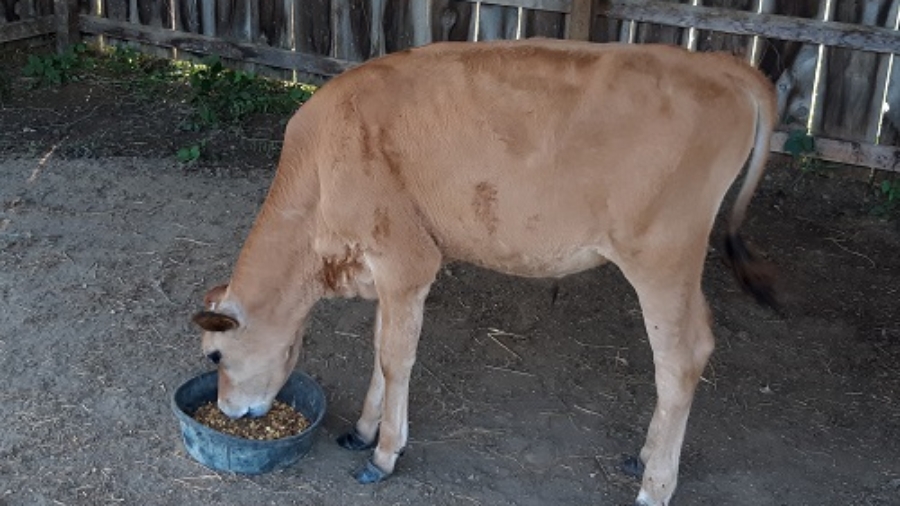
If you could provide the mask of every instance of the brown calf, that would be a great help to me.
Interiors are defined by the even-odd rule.
[[[194,320],[204,329],[203,348],[213,358],[220,359],[219,407],[232,417],[265,412],[296,362],[305,318],[317,299],[334,296],[378,298],[374,370],[359,420],[340,444],[353,449],[375,448],[372,458],[356,477],[363,482],[378,481],[391,473],[407,441],[408,387],[423,318],[423,304],[442,262],[458,259],[519,276],[559,277],[611,261],[617,264],[638,294],[654,356],[658,401],[640,457],[645,469],[638,504],[666,505],[675,491],[681,446],[696,385],[713,347],[707,304],[701,292],[701,276],[712,224],[724,195],[751,154],[749,169],[730,218],[729,249],[737,275],[762,299],[771,298],[768,286],[756,274],[736,232],[764,168],[776,105],[771,85],[756,71],[730,56],[692,53],[664,46],[603,45],[546,40],[513,42],[438,44],[373,60],[343,74],[326,85],[290,120],[275,180],[237,262],[229,285],[210,290],[204,310]]]

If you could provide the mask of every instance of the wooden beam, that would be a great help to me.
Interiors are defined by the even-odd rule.
[[[857,142],[815,137],[815,150],[808,155],[819,159],[900,173],[900,147],[896,146],[875,145]],[[789,154],[784,148],[785,142],[789,139],[790,133],[780,131],[773,134],[771,147],[772,151],[780,153]]]
[[[567,39],[589,41],[590,35],[593,19],[592,7],[593,5],[593,0],[571,0],[571,11],[565,16],[565,33]]]
[[[54,33],[56,30],[56,17],[52,15],[3,24],[0,24],[0,44],[13,41],[35,37]]]
[[[92,16],[81,15],[80,20],[81,30],[86,33],[111,37],[208,55],[215,55],[225,58],[260,64],[281,69],[294,70],[303,73],[324,76],[335,76],[354,66],[353,63],[313,54],[297,52],[245,42],[232,42],[201,35],[139,25]]]
[[[771,14],[761,14],[731,9],[693,6],[649,0],[602,0],[596,14],[610,18],[714,31],[740,35],[757,35],[765,37],[882,53],[900,53],[900,33],[888,28],[791,17]]]
[[[54,0],[54,11],[56,34],[56,48],[59,53],[63,52],[71,46],[80,42],[80,34],[78,26],[79,11],[78,0]]]
[[[481,0],[482,4],[521,8],[535,10],[564,13],[569,14],[572,10],[572,3],[581,0]],[[473,3],[480,0],[462,0]],[[412,0],[415,1],[427,1],[425,0]]]

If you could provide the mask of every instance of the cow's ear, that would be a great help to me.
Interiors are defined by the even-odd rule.
[[[214,310],[221,301],[227,291],[228,285],[226,284],[222,284],[209,289],[204,298],[204,307],[209,310]]]
[[[224,314],[211,311],[201,311],[193,316],[192,321],[205,330],[212,332],[224,332],[235,329],[239,326],[239,322],[234,317]]]

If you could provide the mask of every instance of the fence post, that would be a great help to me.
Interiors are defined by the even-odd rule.
[[[56,36],[56,48],[59,53],[63,52],[72,45],[80,42],[80,33],[78,25],[78,0],[54,0],[54,5]]]
[[[590,38],[590,33],[593,22],[593,0],[571,0],[571,11],[566,15],[565,22],[565,35],[567,39],[588,41]]]

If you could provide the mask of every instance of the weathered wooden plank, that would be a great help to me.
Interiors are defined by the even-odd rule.
[[[432,42],[433,38],[433,15],[434,5],[431,0],[425,0],[423,1],[413,1],[410,5],[410,13],[413,37],[412,44],[415,46],[421,46]]]
[[[900,53],[900,33],[881,27],[870,27],[853,24],[796,18],[773,14],[763,14],[719,8],[694,6],[649,0],[604,0],[598,9],[597,15],[618,19],[665,24],[687,28],[693,27],[738,35],[757,35],[766,37],[883,53]]]
[[[828,67],[824,77],[827,81],[827,92],[824,96],[821,123],[821,133],[827,136],[849,140],[875,142],[875,136],[867,137],[868,125],[877,124],[880,111],[875,112],[870,119],[870,103],[878,85],[878,55],[870,52],[854,51],[838,48],[831,48],[827,57]],[[835,20],[867,26],[878,26],[880,13],[889,9],[891,0],[869,0],[859,9],[851,2],[836,2]]]
[[[895,172],[900,172],[900,147],[879,145],[819,137],[815,137],[815,150],[808,155],[818,159],[854,165]],[[771,147],[774,152],[789,154],[783,147],[789,137],[789,133],[780,131],[773,134]]]
[[[480,0],[483,4],[508,7],[512,7],[564,13],[568,13],[572,11],[572,4],[581,0]],[[479,0],[462,0],[471,3],[479,1]],[[423,1],[421,0],[412,0],[415,1]]]
[[[571,11],[566,16],[566,39],[581,40],[586,41],[590,39],[590,31],[593,19],[593,14],[592,10],[593,0],[571,0]]]
[[[876,77],[876,85],[869,106],[869,114],[870,122],[867,126],[867,138],[874,139],[880,143],[885,143],[886,137],[891,137],[882,134],[886,131],[883,127],[885,121],[884,106],[888,99],[888,93],[896,71],[894,67],[900,63],[893,55],[879,55],[878,67]],[[884,23],[893,30],[900,30],[900,1],[893,0]],[[897,139],[890,139],[891,144]]]
[[[202,34],[206,36],[214,36],[217,34],[216,11],[216,0],[201,0],[200,9]]]
[[[751,37],[707,30],[698,30],[696,34],[697,40],[696,51],[721,51],[740,56],[747,56],[750,51],[749,46],[753,38]],[[754,5],[752,0],[702,0],[701,5],[705,7],[720,8],[733,12],[739,11],[748,12],[753,12]]]
[[[55,0],[54,9],[55,14],[56,42],[56,48],[58,52],[63,52],[72,45],[80,42],[80,35],[78,27],[78,0]]]
[[[352,11],[354,4],[353,0],[331,0],[331,56],[337,59],[353,61],[361,61],[362,57],[356,34],[353,29],[352,21],[353,13]]]
[[[102,35],[164,47],[169,47],[186,51],[253,63],[310,74],[322,76],[335,76],[352,67],[353,63],[307,53],[297,52],[245,42],[226,41],[212,37],[145,26],[91,16],[82,15],[80,19],[80,27],[83,32],[96,35]]]
[[[56,17],[51,15],[42,17],[2,24],[0,24],[0,44],[13,41],[55,33],[56,27]]]
[[[292,7],[285,2],[281,1],[268,1],[260,2],[258,12],[259,18],[256,26],[260,29],[259,42],[265,41],[272,46],[286,49],[291,47],[289,24],[286,14],[285,7]]]
[[[534,10],[529,10],[527,25],[529,27],[527,37],[565,38],[566,19],[567,15],[558,12]]]
[[[35,17],[41,17],[51,15],[53,14],[53,0],[37,0],[35,4]]]

